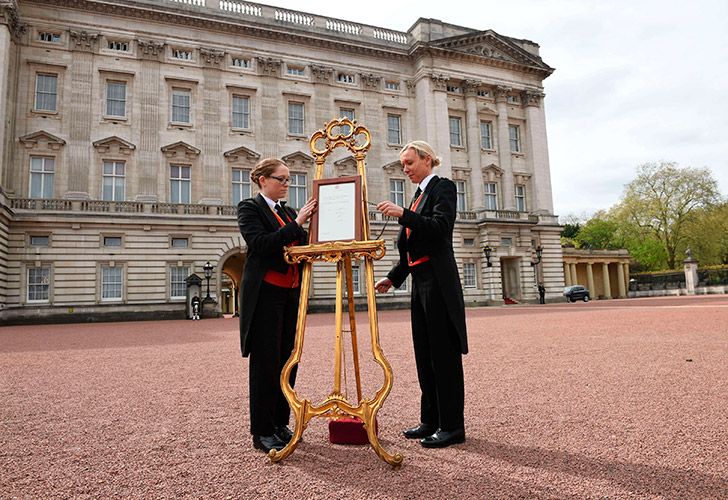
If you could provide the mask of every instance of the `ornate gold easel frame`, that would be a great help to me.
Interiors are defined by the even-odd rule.
[[[315,180],[323,177],[325,159],[336,147],[346,147],[353,153],[357,164],[357,172],[361,177],[362,231],[366,241],[332,242],[286,248],[285,257],[290,264],[303,263],[300,298],[294,349],[281,374],[281,387],[295,417],[296,422],[291,441],[281,451],[271,450],[268,456],[273,463],[283,460],[295,450],[309,421],[314,417],[322,416],[329,418],[346,415],[360,418],[364,424],[370,444],[379,457],[393,466],[402,464],[403,456],[399,453],[391,454],[384,450],[378,440],[375,419],[392,387],[393,379],[392,370],[380,347],[375,295],[373,261],[381,259],[385,253],[385,244],[383,240],[369,240],[369,229],[365,161],[366,153],[371,145],[371,135],[367,128],[347,118],[333,119],[311,136],[309,145],[316,162]],[[317,405],[306,399],[300,399],[290,384],[291,371],[300,361],[303,348],[313,263],[317,260],[335,262],[337,266],[336,289],[334,388],[321,404]],[[381,367],[384,373],[383,385],[371,400],[361,397],[352,284],[352,266],[350,261],[361,257],[365,263],[368,313],[372,352],[375,360]],[[343,315],[343,282],[346,277],[349,315],[356,377],[358,401],[357,405],[351,404],[341,390],[342,331]],[[325,147],[320,149],[319,142],[324,142]]]

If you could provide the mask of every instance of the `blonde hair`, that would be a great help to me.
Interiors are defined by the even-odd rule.
[[[404,146],[400,152],[400,155],[409,149],[413,149],[417,154],[420,158],[425,159],[428,155],[432,160],[432,168],[436,167],[440,164],[440,160],[437,156],[434,150],[430,144],[424,141],[415,140],[408,143]]]
[[[251,181],[255,183],[259,187],[261,188],[259,178],[262,177],[269,177],[280,165],[287,166],[282,160],[275,158],[265,158],[257,163],[253,170],[251,171],[250,176]]]

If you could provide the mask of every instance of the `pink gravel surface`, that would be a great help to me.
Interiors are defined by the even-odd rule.
[[[236,319],[7,327],[0,328],[0,498],[647,498],[728,498],[728,296],[603,301],[599,302],[467,309],[471,353],[465,357],[467,443],[434,451],[401,437],[402,428],[417,423],[419,398],[410,337],[409,311],[380,312],[381,344],[394,371],[395,384],[379,415],[380,438],[387,451],[405,454],[404,465],[395,469],[378,458],[368,446],[329,445],[326,420],[314,419],[304,433],[304,440],[289,458],[277,465],[252,448],[247,409],[247,361],[240,358]],[[333,385],[333,314],[310,315],[297,387],[298,395],[320,402]],[[365,393],[371,395],[382,382],[381,370],[371,360],[365,314],[357,316]],[[348,361],[347,391],[354,396],[353,375]]]

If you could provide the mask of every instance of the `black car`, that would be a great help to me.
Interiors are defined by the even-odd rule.
[[[563,294],[570,302],[574,302],[581,299],[585,302],[589,302],[590,298],[589,290],[585,287],[581,285],[572,285],[564,288]]]

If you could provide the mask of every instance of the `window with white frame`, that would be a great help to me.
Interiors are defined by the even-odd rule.
[[[123,285],[123,268],[119,266],[101,265],[101,300],[118,300],[122,299]]]
[[[189,204],[191,199],[191,167],[182,165],[170,165],[170,203]]]
[[[48,235],[31,235],[29,238],[29,242],[30,246],[47,247],[49,246],[50,238]]]
[[[180,123],[189,124],[191,121],[191,91],[188,89],[174,88],[172,91],[172,123]]]
[[[120,236],[104,236],[103,239],[103,246],[110,247],[120,247],[122,246],[123,238]]]
[[[232,95],[232,128],[239,129],[250,129],[250,97],[242,95]]]
[[[35,98],[34,109],[41,111],[49,111],[53,112],[57,111],[57,91],[58,75],[52,74],[38,73],[36,76]]]
[[[520,102],[519,98],[517,96],[513,95],[508,95],[506,99],[508,103],[516,104]]]
[[[305,203],[307,199],[307,175],[303,173],[291,173],[290,178],[290,184],[288,196],[289,197],[288,204],[295,209],[301,208]]]
[[[522,212],[526,212],[526,186],[518,183],[515,187],[515,200],[516,210]]]
[[[27,302],[49,302],[50,283],[51,271],[50,266],[43,266],[41,267],[29,267],[27,270]]]
[[[451,85],[447,85],[447,92],[456,93],[462,93],[462,87],[458,86]]]
[[[236,205],[243,200],[251,197],[251,189],[250,172],[249,170],[234,168],[236,169],[232,169],[232,195],[231,200],[234,205]]]
[[[113,40],[107,40],[107,47],[109,50],[125,52],[129,52],[129,41]]]
[[[457,204],[457,211],[467,211],[467,199],[466,182],[463,180],[458,180],[454,183],[456,184]]]
[[[449,116],[450,145],[453,146],[460,147],[463,145],[462,138],[461,119],[458,117]]]
[[[476,268],[475,263],[471,262],[465,262],[463,268],[463,288],[476,288]]]
[[[190,50],[184,49],[180,49],[174,48],[176,49],[172,49],[172,57],[176,59],[188,61],[192,61],[192,51]]]
[[[521,152],[521,148],[520,129],[518,125],[509,125],[509,132],[510,148],[511,152]]]
[[[497,187],[497,183],[491,182],[486,182],[484,185],[484,203],[486,210],[498,210],[498,202]]]
[[[399,90],[400,88],[400,83],[396,81],[385,81],[385,89],[388,90]]]
[[[252,67],[252,63],[250,58],[237,57],[233,57],[231,63],[232,66],[241,68],[248,69]]]
[[[304,103],[290,101],[292,102],[288,102],[288,130],[289,134],[298,135],[304,135]]]
[[[352,84],[356,83],[355,82],[355,78],[354,74],[341,72],[337,74],[337,81],[341,83]]]
[[[397,205],[403,207],[405,206],[404,180],[398,179],[390,179],[390,200]]]
[[[492,149],[492,123],[489,121],[480,121],[481,146],[484,149]]]
[[[341,118],[348,118],[353,121],[355,120],[355,110],[352,108],[340,108],[340,113],[339,113]],[[349,126],[343,126],[341,132],[344,134],[348,134],[350,130],[349,131]]]
[[[106,116],[125,117],[126,115],[126,82],[112,81],[106,81]]]
[[[387,114],[387,140],[388,144],[397,145],[402,144],[401,121],[401,115],[395,114]]]
[[[170,266],[170,272],[169,276],[170,284],[170,298],[174,299],[185,298],[186,294],[187,285],[185,281],[189,274],[189,268],[186,266]]]
[[[352,288],[354,294],[358,294],[361,292],[360,287],[360,266],[357,264],[352,264]]]
[[[30,171],[29,198],[53,198],[53,192],[55,165],[55,159],[51,157],[30,156]]]
[[[125,162],[121,161],[103,161],[102,186],[102,199],[106,201],[125,201]]]
[[[58,33],[46,31],[42,31],[38,33],[38,40],[43,42],[58,43],[61,41],[61,35]]]
[[[287,66],[286,69],[287,74],[293,76],[305,76],[305,68],[301,66]]]
[[[170,246],[173,248],[188,248],[189,246],[189,239],[186,237],[172,237],[170,242]]]

